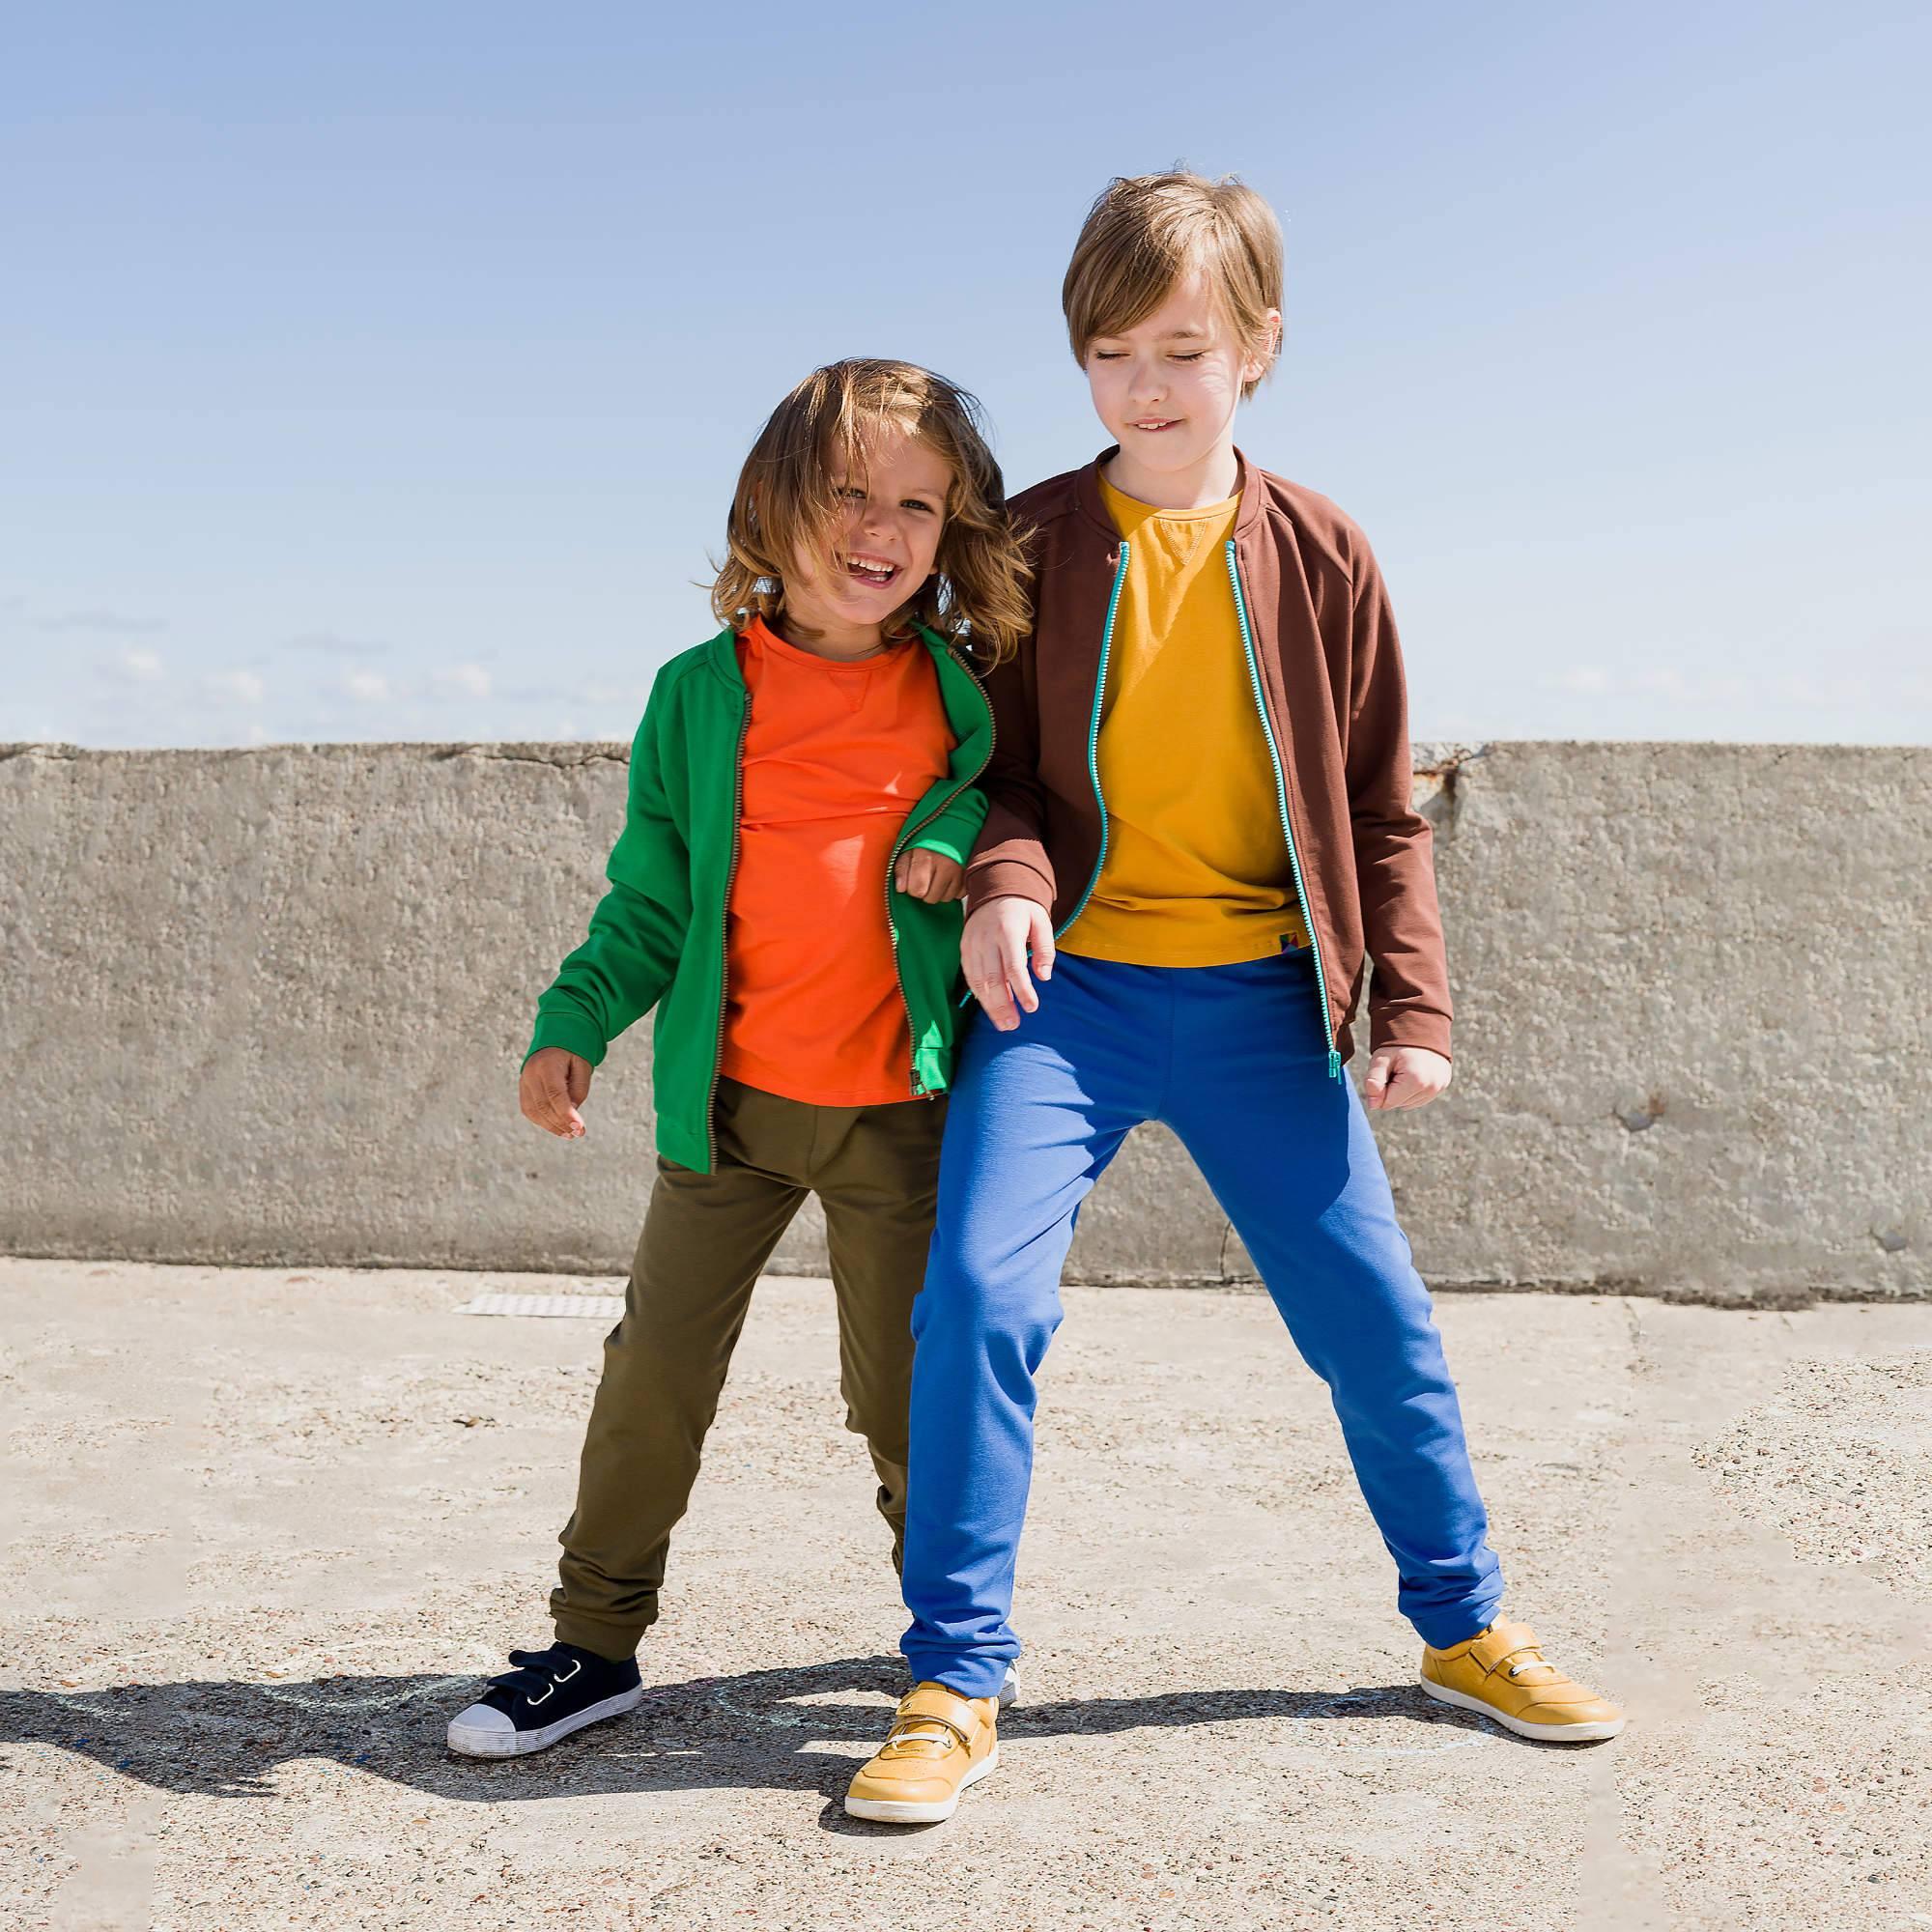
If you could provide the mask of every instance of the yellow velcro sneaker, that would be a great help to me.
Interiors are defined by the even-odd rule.
[[[1625,1726],[1625,1718],[1617,1707],[1572,1680],[1544,1659],[1536,1634],[1528,1626],[1499,1618],[1477,1635],[1443,1650],[1425,1646],[1421,1667],[1421,1689],[1437,1700],[1481,1713],[1519,1735],[1539,1742],[1594,1742],[1615,1737]]]
[[[993,1771],[998,1763],[997,1724],[999,1698],[966,1699],[939,1683],[921,1682],[902,1698],[883,1747],[854,1776],[843,1804],[847,1814],[861,1819],[900,1824],[932,1824],[949,1818],[956,1808],[961,1792]]]

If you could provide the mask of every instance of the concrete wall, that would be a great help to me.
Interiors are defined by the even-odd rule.
[[[647,1023],[618,1044],[594,1083],[585,1142],[554,1143],[517,1117],[514,1083],[533,995],[580,934],[623,809],[621,746],[352,746],[128,753],[0,746],[0,1251],[43,1255],[622,1271],[652,1178]],[[1617,1290],[1760,1301],[1932,1294],[1927,997],[1932,997],[1932,750],[1664,744],[1515,743],[1418,751],[1418,792],[1435,820],[1459,1019],[1457,1081],[1442,1102],[1378,1128],[1419,1265],[1435,1285]],[[1135,1136],[1086,1213],[1069,1274],[1090,1281],[1249,1279],[1249,1262],[1171,1138],[1152,1128]],[[821,1229],[808,1213],[780,1251],[782,1268],[821,1269]]]

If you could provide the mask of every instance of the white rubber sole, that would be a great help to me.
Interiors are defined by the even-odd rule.
[[[1418,1680],[1423,1690],[1435,1700],[1471,1711],[1489,1719],[1520,1736],[1541,1743],[1577,1743],[1601,1741],[1615,1737],[1625,1728],[1625,1718],[1594,1722],[1548,1725],[1533,1723],[1504,1714],[1478,1698],[1422,1677]]]
[[[847,1815],[867,1821],[899,1824],[930,1824],[946,1821],[956,1810],[961,1794],[995,1770],[999,1762],[999,1747],[996,1743],[985,1758],[968,1770],[954,1793],[946,1800],[921,1803],[905,1801],[873,1801],[845,1797],[843,1807]]]
[[[458,1753],[478,1758],[503,1759],[539,1752],[583,1727],[633,1709],[643,1699],[642,1686],[613,1695],[543,1728],[520,1732],[495,1727],[468,1726],[455,1719],[447,1725],[447,1747]]]

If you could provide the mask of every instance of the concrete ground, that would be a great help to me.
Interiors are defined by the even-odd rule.
[[[1607,1297],[1446,1296],[1439,1306],[1517,1613],[1634,1715],[1626,1736],[1602,1747],[1539,1748],[1426,1702],[1413,1687],[1416,1654],[1324,1402],[1258,1294],[1073,1289],[1050,1371],[1018,1618],[1030,1647],[1002,1767],[944,1828],[908,1832],[846,1822],[837,1799],[897,1694],[900,1613],[861,1445],[841,1433],[827,1288],[793,1278],[761,1287],[644,1662],[641,1709],[523,1765],[483,1766],[445,1754],[442,1723],[508,1645],[543,1639],[545,1595],[605,1322],[457,1316],[478,1289],[602,1289],[612,1284],[379,1271],[247,1270],[0,1260],[10,1460],[4,1677],[0,1679],[0,1921],[24,1927],[379,1927],[1187,1928],[1900,1928],[1932,1924],[1932,1306],[1747,1314]]]

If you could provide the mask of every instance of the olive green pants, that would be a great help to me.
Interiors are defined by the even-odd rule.
[[[708,1176],[662,1159],[629,1279],[624,1315],[609,1337],[582,1456],[576,1507],[559,1539],[563,1552],[550,1605],[558,1638],[611,1659],[628,1658],[657,1616],[670,1533],[686,1507],[757,1275],[810,1192],[823,1203],[837,1312],[846,1427],[866,1439],[878,1479],[877,1506],[892,1529],[896,1566],[904,1530],[913,1301],[923,1283],[934,1214],[944,1099],[847,1108],[804,1104],[721,1078],[716,1097],[716,1170]]]

